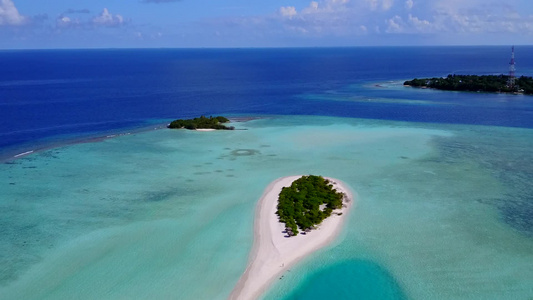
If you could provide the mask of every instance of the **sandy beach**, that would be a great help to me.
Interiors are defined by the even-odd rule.
[[[278,195],[283,187],[290,186],[292,182],[302,176],[290,176],[277,179],[268,186],[258,203],[254,225],[254,243],[247,268],[230,295],[229,299],[255,299],[262,295],[271,283],[279,278],[297,262],[304,257],[332,242],[340,232],[343,224],[354,201],[353,195],[344,183],[334,178],[327,178],[333,183],[336,190],[347,195],[342,210],[335,210],[332,215],[321,223],[317,229],[305,234],[299,234],[290,238],[284,233],[285,225],[279,222],[276,213]],[[342,216],[337,215],[338,212],[342,212]]]

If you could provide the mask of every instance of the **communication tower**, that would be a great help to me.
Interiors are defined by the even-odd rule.
[[[509,66],[510,64],[509,70],[508,87],[512,89],[516,88],[515,87],[515,70],[516,72],[515,65],[515,57],[514,46],[512,46],[511,60],[510,61]]]

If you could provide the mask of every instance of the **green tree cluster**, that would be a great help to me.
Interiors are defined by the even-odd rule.
[[[222,124],[229,122],[229,119],[222,116],[212,117],[211,115],[209,118],[202,116],[198,118],[184,120],[180,119],[172,121],[167,127],[173,129],[177,129],[184,128],[193,130],[196,129],[214,129],[231,130],[235,128],[231,126],[229,127]]]
[[[285,223],[286,227],[291,229],[294,235],[298,235],[298,229],[305,230],[319,224],[325,219],[330,216],[333,210],[341,208],[344,194],[336,191],[328,180],[320,176],[311,175],[304,176],[294,181],[290,187],[285,187],[280,191],[276,214],[278,215],[280,222]],[[325,205],[322,210],[320,205]]]
[[[519,90],[523,90],[523,93],[526,94],[533,94],[533,79],[532,77],[523,76],[516,78],[516,79],[515,83]]]
[[[415,87],[424,87],[442,90],[458,91],[487,92],[505,92],[509,93],[514,92],[521,92],[525,94],[533,94],[533,78],[524,76],[516,78],[514,87],[508,87],[509,76],[505,75],[459,75],[451,74],[444,78],[426,78],[420,79],[416,78],[412,80],[403,82],[407,85]]]

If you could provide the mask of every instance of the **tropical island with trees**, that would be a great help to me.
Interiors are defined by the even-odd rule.
[[[409,81],[405,81],[403,85],[419,88],[429,88],[441,90],[454,91],[485,92],[502,93],[508,93],[533,94],[533,78],[525,76],[517,77],[511,81],[509,75],[459,75],[451,74],[444,78],[430,78],[414,79]]]
[[[281,279],[298,261],[316,251],[332,243],[340,233],[354,204],[354,197],[349,187],[343,182],[334,178],[309,175],[284,176],[270,183],[259,200],[255,211],[254,230],[254,240],[248,264],[228,299],[259,299],[261,295],[276,278]],[[298,237],[298,225],[303,232]],[[309,234],[307,233],[313,228],[318,229]]]
[[[235,128],[232,126],[227,126],[222,123],[227,123],[230,121],[226,117],[220,116],[214,117],[210,116],[209,118],[202,116],[201,117],[192,119],[185,119],[187,120],[180,119],[172,121],[167,127],[171,129],[181,129],[183,128],[191,130],[202,129],[228,130],[232,130]]]
[[[325,179],[321,176],[310,175],[308,176],[303,176],[293,182],[290,187],[283,187],[279,195],[276,214],[278,215],[280,222],[285,223],[288,236],[298,235],[298,228],[304,232],[308,232],[313,228],[331,215],[333,210],[342,208],[344,198],[345,194],[341,193],[336,190],[328,179]]]

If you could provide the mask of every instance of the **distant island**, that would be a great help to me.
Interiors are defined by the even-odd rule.
[[[533,78],[525,76],[514,78],[512,86],[509,83],[511,78],[507,75],[453,75],[451,74],[444,78],[432,78],[414,79],[409,81],[405,81],[403,85],[420,88],[431,88],[440,90],[457,91],[484,92],[517,93],[526,94],[533,94]]]
[[[298,228],[303,231],[308,232],[317,225],[330,216],[333,210],[342,208],[343,202],[344,194],[336,191],[328,180],[320,176],[311,175],[307,176],[303,176],[292,183],[290,187],[285,187],[280,191],[276,214],[278,215],[280,222],[285,223],[288,236],[294,236],[298,234]]]
[[[183,128],[191,130],[202,129],[225,130],[232,130],[235,128],[232,126],[226,126],[221,123],[227,123],[230,121],[226,117],[220,116],[214,117],[210,116],[209,118],[202,116],[201,117],[192,119],[185,119],[187,120],[180,119],[172,121],[168,126],[168,128],[173,129],[181,129]]]

